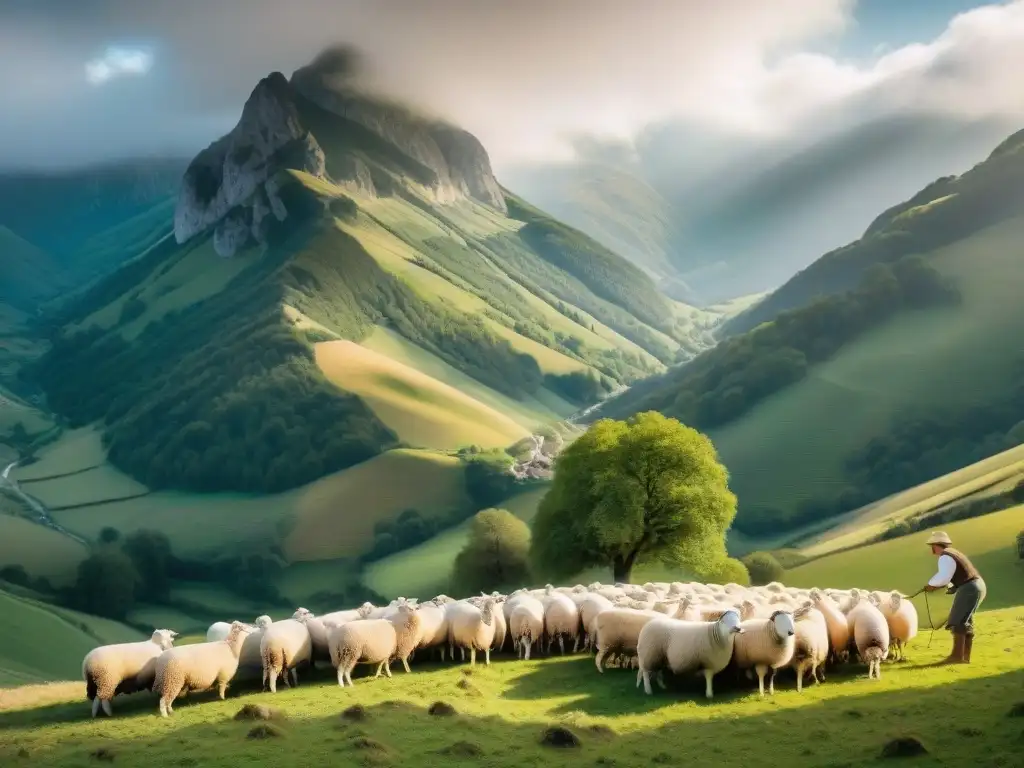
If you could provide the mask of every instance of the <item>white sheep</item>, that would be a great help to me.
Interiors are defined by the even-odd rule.
[[[573,652],[578,649],[579,639],[579,611],[575,602],[565,594],[556,592],[543,599],[545,631],[547,635],[547,652],[550,653],[552,644],[557,639],[561,653],[565,654],[565,639],[572,639],[574,643]]]
[[[378,664],[375,678],[380,676],[382,669],[391,679],[390,662],[395,659],[400,660],[407,673],[412,672],[407,661],[423,637],[417,600],[402,598],[394,613],[388,619],[366,619],[328,625],[331,662],[336,667],[339,686],[353,685],[351,674],[357,664]]]
[[[87,697],[92,703],[92,717],[96,717],[101,706],[106,716],[112,716],[112,698],[119,693],[130,694],[151,686],[155,670],[156,659],[166,650],[171,648],[177,633],[166,629],[156,629],[148,640],[138,642],[106,645],[92,649],[83,659],[82,674],[86,685]]]
[[[816,609],[823,614],[829,632],[830,652],[835,660],[841,662],[845,661],[849,654],[848,650],[851,639],[851,633],[848,618],[840,609],[832,596],[820,590],[810,590],[810,600]]]
[[[652,694],[650,679],[652,672],[657,671],[659,684],[663,689],[662,667],[667,666],[675,674],[699,671],[704,675],[706,686],[705,696],[709,699],[713,697],[712,678],[728,665],[733,654],[735,637],[743,632],[738,611],[728,611],[715,622],[696,622],[665,618],[653,619],[644,625],[638,638],[637,651],[638,664],[637,687],[642,680],[646,694]]]
[[[735,640],[734,657],[737,667],[742,670],[754,669],[758,677],[760,696],[764,695],[764,679],[766,674],[771,673],[769,680],[769,693],[774,694],[774,679],[776,670],[789,664],[792,659],[795,648],[795,625],[792,615],[784,611],[776,611],[769,619],[748,619],[741,623],[742,632]]]
[[[640,632],[649,621],[656,618],[664,618],[664,615],[653,611],[614,607],[598,613],[594,621],[595,646],[597,650],[595,664],[599,672],[604,672],[603,663],[608,654],[635,656]]]
[[[470,651],[470,664],[475,665],[477,651],[484,651],[486,666],[490,663],[490,651],[494,638],[495,623],[494,615],[499,609],[493,598],[487,598],[480,608],[468,602],[457,602],[447,605],[447,614],[449,625],[449,646],[452,650],[456,645],[461,649]]]
[[[269,686],[270,692],[276,692],[277,679],[283,674],[286,686],[297,685],[297,665],[311,661],[312,653],[312,637],[305,623],[314,616],[304,608],[298,608],[292,618],[273,623],[263,631],[260,643],[260,653],[262,664],[264,686]],[[291,684],[287,677],[291,672]]]
[[[157,657],[153,689],[160,697],[159,710],[162,717],[166,717],[173,712],[172,703],[182,692],[207,690],[216,683],[220,699],[224,700],[227,687],[237,671],[242,643],[251,629],[245,623],[235,621],[228,636],[223,640],[169,648]]]
[[[444,603],[436,603],[437,597],[428,602],[419,605],[418,614],[420,622],[420,639],[417,645],[417,649],[428,649],[437,648],[440,652],[441,661],[444,660],[448,634],[448,625]]]
[[[919,622],[917,610],[913,603],[898,591],[892,591],[878,606],[885,617],[889,628],[891,647],[897,661],[906,660],[905,652],[907,644],[917,635]]]
[[[869,678],[881,678],[881,663],[888,655],[890,640],[889,628],[885,617],[877,607],[868,600],[858,599],[856,603],[852,606],[848,615],[856,647],[861,660],[869,665]]]
[[[544,633],[544,607],[540,600],[530,595],[522,595],[507,601],[513,603],[513,608],[508,622],[510,635],[518,656],[529,661],[531,649],[534,643],[540,643]]]
[[[594,621],[598,613],[613,607],[612,602],[599,593],[592,592],[587,594],[583,601],[579,605],[580,619],[583,632],[584,649],[589,650],[594,646],[595,638],[595,631]]]
[[[797,691],[801,693],[804,673],[809,670],[815,683],[819,682],[818,671],[827,659],[830,644],[828,626],[824,615],[809,602],[803,607],[796,610],[793,615],[795,622],[795,648],[790,664],[796,672],[797,680]]]
[[[229,622],[218,621],[210,625],[206,634],[206,642],[212,642],[225,639],[230,632],[231,627],[231,623]]]

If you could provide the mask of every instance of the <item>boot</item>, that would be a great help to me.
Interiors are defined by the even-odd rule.
[[[951,655],[939,663],[943,665],[947,664],[962,663],[964,654],[966,635],[958,633],[953,633],[953,649]]]
[[[962,663],[970,663],[971,659],[971,651],[973,644],[973,634],[965,635],[965,642],[962,659]]]

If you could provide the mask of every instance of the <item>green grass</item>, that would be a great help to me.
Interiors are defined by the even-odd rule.
[[[710,434],[731,474],[731,485],[743,505],[786,507],[809,498],[833,498],[847,486],[845,459],[869,439],[884,432],[894,417],[911,407],[948,407],[984,401],[995,388],[1004,388],[1014,373],[1016,341],[1024,335],[1024,307],[1017,288],[1024,280],[1024,262],[1019,257],[1019,243],[1024,234],[1024,216],[993,226],[929,256],[929,262],[955,280],[963,295],[963,306],[902,314],[841,350],[834,358],[809,370],[808,377],[759,403],[749,414]]]
[[[57,440],[38,452],[38,460],[31,464],[15,468],[10,475],[20,482],[55,476],[97,467],[107,461],[99,430],[91,426],[66,432]],[[33,484],[26,486],[26,492],[35,493],[29,490]]]
[[[54,584],[64,585],[74,581],[78,565],[88,554],[85,547],[69,537],[24,518],[8,514],[0,514],[0,566],[21,565],[32,576],[49,578]]]
[[[498,392],[458,370],[432,353],[416,345],[389,329],[378,326],[374,331],[361,345],[417,370],[465,393],[496,410],[505,413],[521,425],[530,429],[568,416],[579,409],[552,393],[546,393],[558,407],[552,408],[534,396],[527,397],[520,401]]]
[[[340,340],[315,344],[316,363],[328,379],[340,388],[359,396],[374,413],[404,444],[422,448],[455,449],[473,444],[488,448],[504,448],[527,435],[528,431],[507,416],[463,392],[426,374],[377,352],[349,341]]]
[[[866,542],[896,522],[960,502],[977,500],[1012,489],[1024,478],[1024,446],[1018,446],[956,471],[898,493],[845,515],[839,520],[834,520],[825,532],[813,534],[797,544],[804,555],[817,556]]]
[[[67,610],[54,608],[0,591],[0,669],[0,688],[52,680],[78,679],[81,673],[81,661],[85,654],[97,645],[114,642],[125,642],[141,639],[141,634],[123,625]],[[0,703],[4,696],[0,692]]]
[[[1013,609],[979,616],[979,634],[971,666],[929,668],[948,648],[915,649],[907,664],[886,664],[881,681],[868,681],[861,667],[829,674],[827,682],[796,694],[791,678],[780,672],[776,696],[760,700],[747,683],[731,689],[721,680],[714,703],[703,702],[701,681],[673,681],[674,688],[648,697],[634,686],[635,673],[615,669],[599,675],[586,655],[524,661],[498,660],[465,676],[466,667],[413,662],[413,673],[396,672],[392,680],[359,678],[352,689],[340,689],[326,672],[303,678],[298,688],[263,694],[241,684],[229,690],[226,702],[203,692],[180,700],[170,720],[160,720],[149,693],[115,700],[115,719],[90,719],[81,684],[15,690],[0,717],[0,763],[17,765],[19,751],[38,766],[90,765],[99,762],[89,755],[103,749],[119,765],[146,767],[191,765],[230,766],[252,762],[278,766],[335,765],[514,766],[530,765],[605,766],[677,765],[681,757],[692,765],[747,766],[770,745],[772,764],[801,766],[874,766],[884,745],[894,738],[913,734],[932,754],[912,761],[914,765],[953,768],[1018,764],[1021,722],[1006,715],[1022,697],[1024,633],[1019,632],[1024,611]],[[232,720],[242,705],[252,702],[279,708],[287,718],[274,726],[281,737],[259,740],[245,738],[255,723]],[[581,741],[577,749],[554,749],[541,745],[542,733],[550,726],[569,727]],[[453,705],[458,715],[448,718],[431,717],[426,710],[436,700]],[[365,718],[357,723],[339,716],[356,703],[365,709]],[[936,717],[955,701],[957,714],[936,725]]]
[[[907,536],[825,556],[788,571],[784,581],[795,586],[880,589],[899,589],[908,595],[916,591],[935,573],[935,559],[924,544],[928,533],[918,532]],[[1017,558],[1015,538],[1024,527],[1024,505],[983,516],[950,524],[943,527],[959,549],[967,553],[985,579],[988,589],[985,607],[989,609],[1003,608],[1024,603],[1024,562]],[[942,592],[929,596],[937,624],[947,613],[952,600]],[[922,595],[914,600],[920,614],[924,615],[924,599]]]
[[[425,599],[450,590],[449,579],[454,559],[468,541],[469,521],[441,532],[424,543],[389,556],[373,563],[364,570],[363,583],[385,597],[416,596]],[[540,501],[547,491],[546,486],[521,493],[496,505],[508,510],[521,519],[529,523],[535,515]]]

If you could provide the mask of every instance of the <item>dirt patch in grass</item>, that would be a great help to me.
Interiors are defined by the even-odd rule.
[[[437,716],[454,716],[457,712],[454,706],[445,702],[437,701],[430,705],[427,711],[430,715]]]
[[[916,737],[910,736],[904,736],[892,740],[884,745],[880,756],[883,758],[899,758],[919,756],[928,754],[928,750]]]
[[[581,745],[579,737],[571,730],[563,726],[553,726],[546,729],[541,738],[541,745],[559,748],[575,748]]]

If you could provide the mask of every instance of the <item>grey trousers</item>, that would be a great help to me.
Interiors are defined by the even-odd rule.
[[[955,592],[953,603],[946,623],[949,630],[955,634],[974,635],[973,617],[975,613],[987,594],[986,584],[982,578],[962,584]]]

